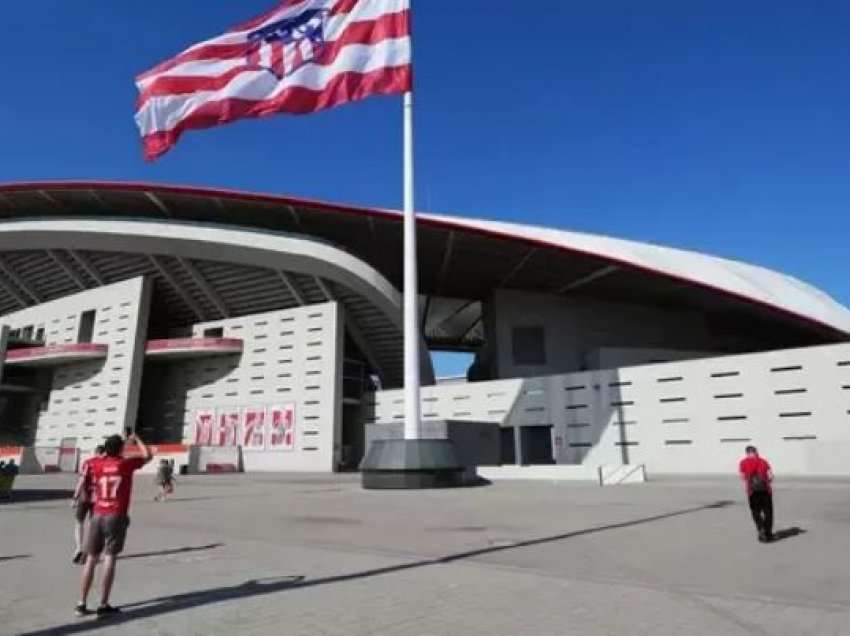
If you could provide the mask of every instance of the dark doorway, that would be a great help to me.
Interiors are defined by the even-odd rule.
[[[42,411],[46,410],[53,381],[53,368],[20,368],[7,366],[3,371],[3,377],[0,383],[0,445],[23,446],[34,446],[37,423]]]
[[[343,407],[342,455],[339,470],[344,471],[357,471],[365,453],[365,425],[361,415],[361,408],[359,404],[348,404],[344,402]]]
[[[552,426],[526,426],[521,428],[523,457],[523,464],[528,465],[555,464],[552,443]]]
[[[516,464],[515,441],[515,431],[513,427],[503,428],[500,429],[501,435],[500,443],[501,449],[501,464],[506,465]]]
[[[77,343],[92,343],[94,328],[96,314],[96,310],[87,310],[81,314]]]

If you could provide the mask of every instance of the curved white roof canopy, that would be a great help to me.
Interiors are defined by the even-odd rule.
[[[399,386],[402,380],[401,299],[399,292],[373,267],[343,250],[309,238],[217,227],[195,226],[175,222],[74,219],[70,220],[21,220],[0,223],[0,252],[22,250],[85,250],[205,260],[266,268],[274,271],[299,273],[334,282],[355,293],[361,300],[356,304],[361,308],[366,300],[371,318],[395,327],[395,335],[391,339],[364,329],[357,338],[367,341],[365,354],[378,353],[374,364],[381,373],[383,381],[391,386]],[[425,383],[433,382],[433,370],[426,346],[422,348],[422,376]]]
[[[842,340],[850,331],[850,311],[823,292],[795,278],[765,268],[695,252],[596,235],[503,222],[470,219],[454,216],[421,214],[421,229],[430,230],[431,245],[424,235],[419,248],[435,271],[448,262],[447,236],[454,234],[472,244],[490,241],[513,248],[500,253],[487,264],[492,276],[476,282],[496,286],[503,276],[522,269],[522,284],[529,282],[522,254],[536,247],[564,255],[562,261],[547,260],[543,270],[537,269],[534,275],[555,270],[568,277],[574,260],[591,269],[578,276],[598,275],[603,283],[621,283],[627,292],[630,281],[618,275],[628,271],[647,274],[656,279],[733,301],[740,309],[748,306],[752,316],[774,314],[809,330],[815,343]],[[79,181],[0,184],[0,218],[17,219],[36,216],[89,218],[115,215],[162,219],[180,218],[196,222],[255,227],[259,232],[282,231],[305,233],[328,240],[367,261],[388,280],[400,285],[401,213],[389,210],[349,206],[299,198],[218,189],[143,183]],[[471,276],[465,263],[457,269],[443,267],[450,282]],[[445,295],[457,298],[481,298],[481,285],[473,290],[456,289]],[[432,278],[423,293],[439,298],[441,286]],[[569,289],[569,277],[566,286],[553,279],[548,290]],[[596,293],[597,278],[581,290]],[[429,268],[420,267],[420,277],[429,275]]]
[[[774,307],[850,334],[850,310],[819,289],[796,278],[762,267],[696,252],[598,235],[497,221],[473,219],[443,215],[423,214],[420,218],[506,237],[518,238],[553,247],[605,258],[613,263],[635,267],[670,276]]]

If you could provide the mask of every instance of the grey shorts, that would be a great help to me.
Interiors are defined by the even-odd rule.
[[[85,521],[87,517],[91,514],[93,507],[93,503],[85,501],[78,501],[73,509],[74,515],[76,521],[81,523]]]
[[[111,515],[106,516],[92,515],[88,525],[85,544],[85,552],[90,555],[98,555],[102,553],[109,555],[118,555],[123,551],[127,530],[130,524],[130,517]]]

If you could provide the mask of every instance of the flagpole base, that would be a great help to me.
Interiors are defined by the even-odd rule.
[[[468,485],[465,478],[466,470],[458,459],[453,442],[448,439],[429,439],[411,440],[374,440],[361,464],[362,485],[363,489],[427,489],[460,487]]]

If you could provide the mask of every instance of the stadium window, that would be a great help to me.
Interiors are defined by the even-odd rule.
[[[36,341],[40,342],[44,342],[45,330],[43,327],[39,327],[36,333]]]
[[[541,366],[546,364],[545,346],[545,336],[543,326],[537,326],[535,327],[514,327],[512,335],[513,363],[518,366],[522,365],[537,366]]]
[[[23,330],[23,338],[26,340],[32,340],[34,331],[34,326],[30,325],[26,326]]]
[[[80,343],[91,343],[92,341],[94,327],[96,315],[96,310],[87,310],[81,314],[77,342]]]
[[[212,328],[208,328],[204,330],[203,334],[205,338],[222,338],[224,333],[223,327],[216,327]]]

